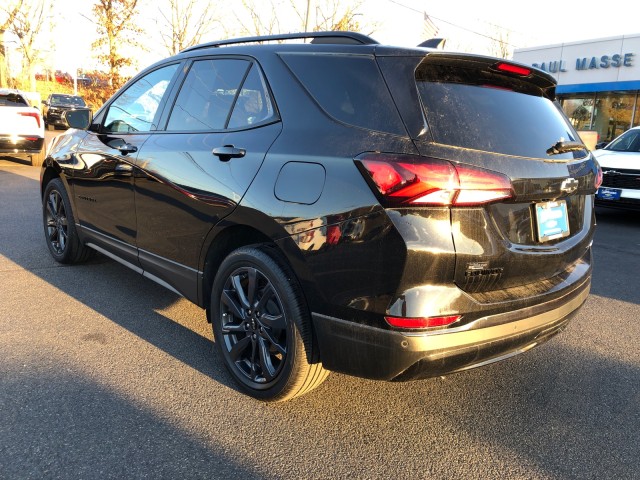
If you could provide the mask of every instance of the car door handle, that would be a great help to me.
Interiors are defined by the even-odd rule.
[[[115,166],[114,170],[115,174],[121,176],[129,176],[132,174],[133,170],[133,166],[129,164],[123,163],[119,163]]]
[[[241,148],[237,148],[233,145],[224,145],[226,146],[214,148],[212,152],[213,155],[218,156],[221,161],[228,161],[232,158],[240,158],[245,156],[246,150]]]

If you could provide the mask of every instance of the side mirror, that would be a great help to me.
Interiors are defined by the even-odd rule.
[[[82,130],[87,129],[91,124],[93,118],[91,109],[79,109],[64,111],[62,115],[62,119],[69,128],[81,129]]]

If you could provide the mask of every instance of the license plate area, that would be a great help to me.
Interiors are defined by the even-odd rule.
[[[559,200],[557,201],[544,202],[535,204],[537,232],[539,242],[545,242],[566,237],[570,235],[567,208],[567,204],[565,200]]]
[[[621,190],[612,188],[604,187],[600,187],[596,193],[596,198],[604,200],[619,200],[621,196]]]

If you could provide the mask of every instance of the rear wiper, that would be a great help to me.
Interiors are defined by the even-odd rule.
[[[587,149],[582,143],[576,142],[565,142],[561,140],[556,143],[546,150],[547,155],[553,155],[575,151],[579,151]]]

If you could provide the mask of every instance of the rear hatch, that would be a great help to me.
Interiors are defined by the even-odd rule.
[[[441,204],[450,205],[452,233],[456,252],[455,283],[469,293],[502,290],[502,299],[511,287],[514,292],[526,285],[530,294],[545,291],[564,278],[587,256],[593,233],[593,197],[600,174],[598,166],[555,101],[555,81],[546,73],[521,65],[493,58],[439,52],[417,53],[381,47],[376,53],[379,65],[407,128],[421,156],[418,161],[442,167],[442,162],[453,165],[457,192]],[[407,203],[418,203],[434,196],[422,194],[408,198]],[[418,178],[422,170],[408,167]]]
[[[27,102],[21,95],[12,92],[4,91],[0,93],[0,148],[5,149],[11,149],[20,144],[39,141],[44,137],[44,128],[40,114],[38,110],[29,106]]]

